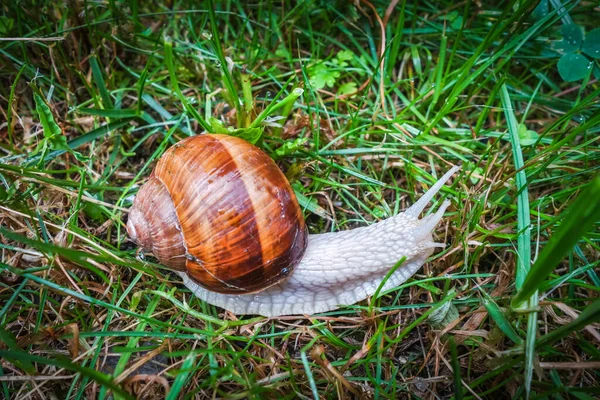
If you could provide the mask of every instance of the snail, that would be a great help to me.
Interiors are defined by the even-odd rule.
[[[153,253],[160,263],[175,271],[191,291],[202,300],[237,314],[254,314],[273,316],[320,313],[360,301],[374,294],[392,267],[405,256],[405,261],[389,277],[381,290],[396,287],[413,275],[441,243],[434,242],[431,233],[442,217],[450,202],[445,200],[436,212],[422,219],[417,217],[459,167],[453,167],[426,192],[414,205],[397,215],[368,226],[345,231],[308,235],[301,208],[287,179],[271,158],[257,147],[237,137],[217,134],[204,134],[186,138],[168,149],[159,160],[147,182],[139,189],[129,213],[126,232],[145,251]]]

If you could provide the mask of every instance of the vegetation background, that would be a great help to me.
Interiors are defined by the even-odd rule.
[[[508,1],[214,1],[13,1],[0,6],[0,399],[157,398],[510,398],[597,399],[600,368],[598,234],[600,95],[600,8],[597,1],[518,0]],[[363,302],[320,315],[271,319],[232,315],[193,298],[176,277],[148,259],[139,258],[123,227],[133,197],[164,150],[183,137],[207,130],[240,135],[264,148],[286,172],[302,204],[311,232],[336,231],[369,224],[405,209],[451,165],[462,163],[462,171],[436,200],[451,199],[453,203],[435,236],[448,246],[404,285]]]

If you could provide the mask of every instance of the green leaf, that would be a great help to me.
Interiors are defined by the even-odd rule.
[[[484,295],[483,304],[487,311],[490,317],[496,324],[504,334],[506,336],[516,344],[521,344],[522,340],[514,330],[508,319],[498,305],[494,301],[489,294],[482,290],[481,293]]]
[[[6,34],[11,30],[14,25],[14,19],[3,16],[0,16],[0,34]]]
[[[358,88],[356,82],[348,82],[343,84],[338,88],[337,93],[339,95],[346,95],[351,94],[356,92]]]
[[[585,56],[578,54],[565,54],[560,59],[558,63],[558,71],[563,80],[567,82],[572,82],[580,80],[587,76],[592,67],[592,62],[588,60]]]
[[[334,63],[340,66],[340,67],[344,67],[348,66],[348,62],[347,61],[353,60],[355,56],[353,52],[349,50],[343,50],[339,52],[338,52],[334,61]]]
[[[43,128],[44,138],[51,138],[56,135],[62,135],[62,131],[55,121],[50,108],[39,94],[35,93],[33,95],[36,106],[36,111],[37,113]]]
[[[561,31],[563,39],[555,44],[555,49],[561,52],[566,53],[573,53],[579,49],[583,40],[583,32],[580,26],[573,24],[567,24],[562,26]]]
[[[84,158],[80,153],[73,152],[69,147],[67,143],[66,137],[61,134],[60,135],[56,135],[47,139],[51,145],[52,150],[62,150],[67,151],[74,154],[76,154],[79,156],[77,158],[81,160],[85,160],[85,156]]]
[[[600,176],[597,176],[567,209],[561,214],[562,222],[543,249],[527,276],[521,288],[511,302],[511,307],[516,308],[525,301],[543,284],[545,280],[554,270],[556,265],[560,263],[582,236],[592,229],[596,221],[600,220],[600,208],[596,202],[600,197]]]
[[[439,329],[448,325],[455,320],[460,316],[457,308],[453,304],[452,302],[446,302],[443,306],[439,308],[434,312],[429,315],[428,321],[433,328]]]
[[[61,129],[55,121],[54,117],[50,108],[43,98],[37,92],[38,89],[32,85],[34,91],[33,95],[36,106],[36,112],[43,128],[44,139],[39,145],[34,154],[45,153],[49,143],[51,150],[68,152],[76,157],[80,161],[84,162],[88,159],[80,153],[73,150],[68,144],[66,136],[63,135]]]
[[[600,28],[596,28],[587,34],[582,46],[582,51],[589,56],[595,59],[600,59]]]
[[[264,132],[262,127],[253,128],[247,127],[249,128],[244,128],[236,129],[232,130],[229,134],[243,139],[248,142],[252,144],[256,144]]]
[[[214,117],[210,117],[208,121],[212,128],[215,133],[222,134],[239,137],[243,139],[252,144],[257,143],[263,133],[263,127],[258,127],[238,128],[238,129],[231,127],[227,127],[223,125],[222,121]]]
[[[90,218],[95,221],[100,222],[104,222],[106,219],[100,206],[96,204],[88,202],[82,208],[83,212]]]
[[[291,154],[304,147],[304,146],[308,141],[308,137],[301,137],[291,141],[286,141],[282,146],[275,150],[275,158],[279,159],[280,158],[286,157]]]
[[[280,101],[277,101],[283,93],[285,88],[284,87],[276,96],[273,100],[252,122],[248,128],[257,128],[266,118],[270,116],[276,111],[280,109],[286,110],[289,112],[295,101],[302,95],[304,90],[301,88],[295,88],[284,98]]]
[[[303,189],[302,185],[296,183],[292,184],[296,197],[301,208],[309,211],[317,215],[322,218],[327,219],[331,221],[332,219],[326,210],[318,204],[317,200],[313,197],[308,197],[303,194],[302,189]]]
[[[532,17],[537,20],[539,20],[547,16],[549,12],[549,5],[548,0],[542,0],[536,7],[533,11],[532,13]]]
[[[536,143],[539,137],[539,136],[536,132],[532,130],[528,130],[526,126],[523,124],[519,124],[518,131],[519,138],[521,146],[530,146]]]
[[[227,127],[218,119],[214,117],[210,117],[207,122],[211,125],[212,129],[212,132],[219,134],[229,134],[229,131]]]
[[[463,23],[463,16],[459,15],[457,17],[452,20],[450,25],[452,29],[457,30],[459,30],[461,27]]]
[[[23,351],[18,345],[15,337],[12,332],[0,327],[0,342],[4,343],[13,353],[27,356],[27,352]],[[31,375],[35,374],[36,370],[33,364],[28,360],[24,357],[19,357],[14,360],[14,364],[19,368]]]
[[[334,87],[336,80],[340,75],[339,71],[334,70],[328,67],[322,62],[321,62],[310,69],[309,73],[309,80],[312,86],[317,90],[322,89],[326,86],[329,87]]]

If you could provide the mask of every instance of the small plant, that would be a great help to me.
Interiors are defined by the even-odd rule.
[[[569,82],[577,81],[585,78],[590,72],[593,66],[593,61],[590,59],[600,59],[600,28],[596,28],[585,35],[581,27],[576,24],[567,24],[562,26],[561,31],[563,39],[555,44],[554,49],[563,54],[558,62],[558,71],[563,80]]]
[[[336,84],[341,76],[341,71],[350,66],[350,65],[355,59],[355,54],[348,50],[343,50],[338,52],[334,58],[329,62],[322,60],[309,68],[308,72],[311,85],[317,90],[322,89],[326,87],[333,88]],[[337,95],[343,95],[356,92],[357,88],[356,82],[350,81],[339,86],[337,90]]]

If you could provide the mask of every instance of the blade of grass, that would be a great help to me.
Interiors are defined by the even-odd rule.
[[[231,99],[234,104],[230,104],[235,108],[238,117],[242,116],[243,112],[233,77],[228,67],[228,63],[224,55],[220,38],[221,38],[221,33],[219,30],[219,24],[216,17],[214,3],[212,0],[208,0],[208,9],[210,22],[212,33],[211,41],[220,64],[220,68],[223,76],[223,82],[228,93]],[[242,118],[238,118],[238,128],[243,127],[242,122],[243,124]]]
[[[25,277],[36,283],[43,285],[54,291],[66,294],[83,301],[89,304],[107,309],[116,311],[123,314],[134,317],[139,320],[151,322],[152,324],[168,328],[175,328],[189,332],[192,332],[202,336],[211,334],[211,332],[185,326],[176,327],[169,323],[164,322],[129,310],[86,295],[59,285],[32,274],[26,273],[12,267],[0,263],[0,267],[18,275]]]
[[[504,313],[500,308],[486,292],[482,290],[481,293],[484,295],[483,304],[491,318],[506,336],[516,344],[520,344],[523,342],[522,340],[515,331],[507,318]]]
[[[122,375],[133,352],[136,349],[141,338],[139,337],[131,337],[125,347],[127,349],[133,351],[123,351],[113,371],[113,379],[118,382],[121,382],[127,377]],[[149,323],[149,319],[160,302],[160,296],[154,296],[149,302],[144,312],[144,316],[147,319],[140,321],[135,330],[137,332],[144,332]],[[99,394],[98,399],[103,400],[106,396],[106,390],[101,390]],[[158,289],[158,291],[163,291],[166,285],[163,283]],[[140,297],[143,293],[139,292],[133,295]]]
[[[36,369],[30,360],[27,359],[27,357],[22,357],[27,355],[27,352],[22,349],[18,346],[17,341],[13,333],[7,330],[0,326],[0,342],[4,343],[13,354],[20,355],[14,358],[13,361],[14,365],[20,369],[31,375],[35,374]]]
[[[101,116],[105,118],[121,119],[128,118],[133,118],[138,116],[142,114],[138,110],[130,109],[107,109],[84,108],[80,108],[78,111],[79,113],[91,115]]]
[[[379,293],[392,274],[394,274],[398,268],[400,268],[405,261],[406,261],[406,257],[404,256],[388,271],[372,296],[372,299],[369,305],[369,314],[372,314],[372,310],[376,303],[378,304]]]
[[[12,119],[13,109],[12,105],[15,98],[15,92],[20,78],[27,65],[28,64],[24,64],[19,70],[11,86],[8,102],[7,111],[7,129],[9,144],[9,149],[14,153],[13,134],[13,128]]]
[[[308,350],[315,344],[320,337],[318,336],[314,338],[307,344],[302,348],[300,353],[301,357],[302,364],[303,364],[307,379],[308,379],[312,394],[315,400],[319,400],[320,398],[314,378],[309,364],[307,355],[306,354]]]
[[[6,316],[12,305],[16,300],[19,295],[20,292],[24,289],[26,284],[28,283],[28,279],[24,279],[21,283],[14,291],[10,298],[6,302],[0,311],[0,327],[4,326],[5,322]]]
[[[561,224],[557,229],[541,252],[519,291],[512,300],[511,304],[514,309],[519,308],[526,299],[533,294],[581,238],[585,234],[592,229],[596,221],[600,221],[600,208],[597,201],[600,197],[600,174],[589,183],[585,189],[569,207],[557,218],[562,220]]]
[[[178,97],[187,113],[195,119],[202,127],[205,131],[212,133],[213,129],[210,125],[190,103],[181,91],[174,65],[173,54],[173,48],[172,43],[168,38],[164,38],[164,47],[165,55],[164,60],[168,70],[173,90]]]
[[[121,386],[115,383],[108,375],[90,368],[83,367],[70,361],[63,356],[57,355],[52,359],[25,353],[0,350],[0,357],[12,362],[18,361],[23,362],[37,363],[45,365],[50,365],[79,373],[90,378],[98,383],[102,385],[102,387],[110,390],[126,399],[133,399],[135,398],[121,388]]]
[[[109,93],[105,83],[101,68],[100,67],[96,55],[92,55],[89,60],[93,78],[102,100],[103,105],[105,109],[113,109],[114,107]]]
[[[449,347],[451,359],[451,363],[453,375],[454,387],[454,400],[462,400],[463,396],[462,382],[461,373],[461,368],[460,363],[458,359],[458,354],[454,336],[450,336],[448,340]]]
[[[440,46],[440,51],[438,57],[438,64],[436,67],[435,79],[435,83],[433,98],[430,107],[433,107],[437,102],[443,89],[444,83],[443,79],[444,75],[443,73],[444,69],[446,54],[447,40],[447,36],[443,34]]]
[[[272,113],[281,108],[287,105],[292,104],[303,94],[304,90],[301,88],[294,88],[291,93],[282,100],[276,103],[277,98],[272,102],[258,115],[250,125],[249,128],[255,128],[266,118]],[[284,89],[279,92],[282,93]]]
[[[517,267],[515,281],[516,289],[520,289],[530,268],[531,260],[530,209],[528,195],[527,180],[518,131],[518,126],[506,84],[502,84],[500,96],[507,122],[513,157],[514,167],[516,171],[517,197],[517,225],[518,229],[517,246]],[[532,309],[528,317],[527,335],[525,349],[525,370],[524,374],[526,398],[529,398],[531,391],[531,384],[533,376],[533,365],[535,354],[535,341],[537,334],[537,312],[533,310],[538,305],[537,292],[533,292],[529,300],[529,308]]]
[[[96,349],[92,357],[89,362],[89,365],[95,365],[100,358],[105,340],[102,334],[107,331],[115,314],[115,310],[111,309],[107,310],[103,328],[100,332],[95,331],[93,336],[95,339],[91,347]],[[128,298],[130,293],[134,288],[143,275],[139,272],[132,280],[127,288],[123,292],[114,305],[116,308],[121,307],[121,304]],[[82,382],[74,399],[79,399],[83,398],[83,394],[88,382],[89,378],[83,376]],[[75,391],[78,378],[77,376],[73,381],[70,391]],[[144,334],[139,332],[126,332],[133,335],[137,334]],[[120,334],[126,336],[125,331]],[[65,396],[66,398],[70,398],[69,396]]]
[[[518,132],[518,126],[506,84],[501,87],[501,99],[507,122],[513,155],[514,166],[516,171],[517,200],[518,214],[517,227],[519,235],[517,239],[517,268],[515,280],[516,289],[520,289],[530,268],[531,252],[530,215],[526,173],[523,169],[524,163]]]
[[[190,353],[184,360],[182,364],[181,368],[178,372],[172,385],[169,392],[166,397],[166,400],[174,400],[178,399],[180,394],[187,383],[191,372],[194,370],[195,361],[198,353]]]

